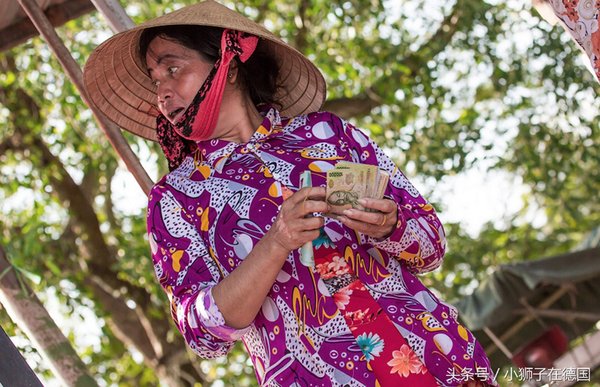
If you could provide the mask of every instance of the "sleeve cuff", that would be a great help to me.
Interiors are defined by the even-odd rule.
[[[212,287],[201,289],[195,302],[195,308],[189,309],[191,313],[195,309],[200,322],[207,331],[218,339],[225,341],[237,341],[251,329],[251,326],[240,329],[233,328],[227,325],[212,295]]]

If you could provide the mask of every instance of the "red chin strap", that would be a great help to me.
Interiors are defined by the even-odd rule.
[[[213,133],[216,126],[224,91],[227,81],[227,77],[231,61],[237,56],[240,58],[241,62],[246,62],[255,50],[258,42],[258,37],[243,32],[226,29],[223,32],[221,40],[221,57],[215,65],[216,72],[212,78],[209,76],[205,82],[209,82],[204,99],[200,101],[197,113],[191,124],[191,132],[189,126],[180,133],[183,137],[191,140],[198,141],[208,139]],[[178,129],[179,125],[174,125]],[[205,85],[200,90],[204,89]]]

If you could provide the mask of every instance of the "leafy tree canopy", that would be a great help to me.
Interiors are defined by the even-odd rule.
[[[456,0],[451,2],[372,0],[248,0],[223,2],[269,27],[311,58],[322,69],[329,86],[325,107],[367,129],[409,175],[422,183],[419,188],[444,213],[451,205],[436,193],[436,185],[474,168],[505,172],[526,187],[521,210],[484,226],[475,236],[460,223],[446,223],[450,249],[442,269],[422,279],[450,301],[472,290],[495,265],[516,260],[533,259],[569,250],[587,231],[599,224],[600,134],[596,117],[600,111],[599,86],[584,67],[580,52],[560,27],[550,27],[523,1]],[[155,385],[159,381],[189,385],[221,379],[227,385],[255,385],[254,375],[241,346],[227,360],[201,361],[190,356],[170,320],[166,298],[156,284],[145,234],[145,212],[138,207],[130,208],[122,199],[124,169],[73,86],[42,39],[37,38],[0,55],[0,241],[14,265],[41,278],[35,287],[49,300],[58,299],[60,319],[81,319],[92,314],[99,330],[97,342],[82,342],[76,328],[67,332],[93,375],[108,385]],[[61,37],[81,66],[97,44],[111,35],[101,15],[94,12],[57,29]],[[136,24],[193,1],[121,1]],[[157,145],[125,134],[131,145],[155,178],[167,171]],[[20,334],[4,311],[0,311],[0,324],[12,334]],[[465,192],[477,188],[468,185],[455,188]],[[532,223],[532,213],[544,221]]]

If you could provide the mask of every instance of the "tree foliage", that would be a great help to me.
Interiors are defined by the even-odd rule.
[[[443,269],[422,279],[450,300],[471,291],[495,265],[516,260],[533,259],[568,250],[599,222],[600,143],[598,85],[584,67],[580,52],[560,28],[547,25],[524,1],[460,0],[448,2],[361,0],[226,1],[226,4],[264,24],[314,60],[328,81],[328,99],[324,107],[356,122],[394,155],[399,165],[411,176],[420,176],[425,183],[420,189],[442,211],[451,204],[436,196],[435,185],[442,180],[477,167],[508,172],[528,188],[521,211],[485,225],[475,237],[460,223],[446,224],[450,248]],[[204,361],[191,357],[170,320],[166,298],[156,283],[145,235],[145,210],[122,203],[124,190],[135,190],[143,203],[143,193],[130,185],[123,188],[124,169],[73,86],[43,41],[37,38],[0,55],[0,241],[14,265],[41,276],[37,291],[56,295],[65,309],[63,318],[75,319],[92,310],[100,329],[97,343],[76,343],[77,350],[98,380],[115,385],[156,385],[159,380],[177,385],[208,384],[220,378],[226,385],[255,385],[253,372],[240,345],[226,360]],[[94,47],[111,34],[100,15],[94,13],[63,25],[58,32],[81,66]],[[121,2],[137,23],[193,1]],[[157,146],[126,134],[127,139],[155,178],[167,171]],[[18,327],[8,326],[9,318],[0,310],[0,322],[11,334],[18,334]],[[532,223],[532,212],[544,220]],[[77,340],[77,332],[70,331],[70,339]]]

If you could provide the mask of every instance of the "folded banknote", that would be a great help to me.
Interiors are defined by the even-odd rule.
[[[349,208],[353,208],[365,210],[357,201],[362,198],[372,198],[379,199],[383,198],[389,179],[389,174],[381,170],[376,166],[343,161],[337,163],[335,167],[327,172],[326,200],[332,208],[332,214],[338,214]]]

